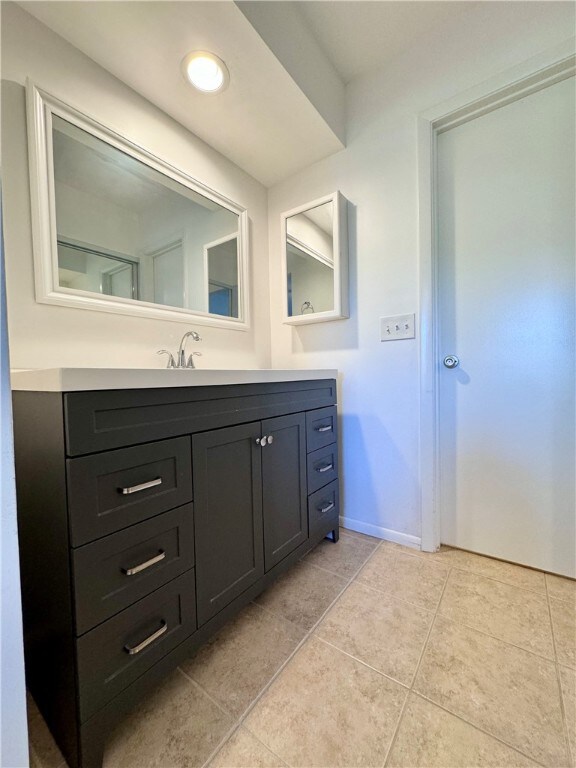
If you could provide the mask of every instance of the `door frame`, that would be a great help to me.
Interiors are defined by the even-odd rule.
[[[418,167],[418,224],[419,340],[420,416],[419,441],[419,468],[421,523],[421,550],[436,551],[441,544],[439,485],[438,379],[439,375],[438,302],[438,283],[436,181],[437,137],[441,133],[575,75],[576,71],[576,57],[571,41],[531,59],[417,116]]]

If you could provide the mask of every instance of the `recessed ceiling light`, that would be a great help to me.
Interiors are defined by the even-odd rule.
[[[221,59],[212,53],[204,51],[196,51],[188,54],[182,61],[182,70],[184,75],[191,85],[202,92],[214,94],[220,92],[226,88],[229,82],[230,77],[227,67]]]

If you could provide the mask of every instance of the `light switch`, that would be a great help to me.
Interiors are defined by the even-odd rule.
[[[415,314],[409,314],[407,315],[399,315],[380,318],[380,337],[381,341],[415,338]]]

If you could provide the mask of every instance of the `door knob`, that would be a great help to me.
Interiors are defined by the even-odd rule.
[[[443,363],[445,367],[451,369],[456,368],[459,364],[459,358],[454,355],[448,355],[443,359]]]

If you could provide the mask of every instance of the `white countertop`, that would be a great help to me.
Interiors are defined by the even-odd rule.
[[[334,369],[316,369],[312,370],[292,369],[285,370],[277,369],[228,370],[186,369],[74,368],[16,370],[11,372],[12,390],[28,391],[63,392],[93,390],[156,388],[225,385],[297,381],[337,378],[338,371]]]

